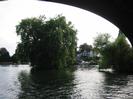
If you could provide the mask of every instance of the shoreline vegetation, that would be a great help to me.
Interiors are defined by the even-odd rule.
[[[100,48],[99,46],[98,50],[100,54],[99,65],[99,69],[111,69],[115,72],[120,73],[133,73],[133,50],[132,48],[128,43],[126,39],[126,37],[120,30],[118,36],[115,40],[116,41],[111,42],[109,41],[109,37],[104,37],[104,36],[103,34],[102,39],[105,38],[103,39],[107,39],[102,41],[106,41],[106,43],[101,43]]]
[[[106,69],[111,69],[116,72],[121,73],[133,73],[133,50],[126,40],[126,36],[120,30],[118,36],[115,41],[112,42],[109,40],[111,36],[107,33],[102,33],[98,35],[97,36],[94,40],[93,46],[86,43],[83,44],[78,47],[77,46],[77,36],[76,38],[77,31],[74,27],[72,23],[72,22],[66,20],[65,16],[59,15],[58,16],[47,20],[45,16],[35,17],[25,19],[21,20],[19,24],[16,27],[16,32],[18,36],[20,36],[21,40],[22,41],[18,43],[14,56],[10,56],[10,55],[6,48],[0,48],[0,65],[19,64],[29,64],[35,71],[38,70],[64,70],[68,68],[72,68],[76,66],[77,65],[84,64],[91,65],[99,65],[99,70],[101,69],[105,70]]]

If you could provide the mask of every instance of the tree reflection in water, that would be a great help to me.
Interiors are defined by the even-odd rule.
[[[124,97],[126,97],[126,98],[127,99],[127,96],[129,99],[129,97],[132,98],[129,96],[128,96],[127,92],[124,91],[125,88],[128,89],[127,86],[129,80],[130,82],[129,75],[125,74],[121,74],[111,73],[105,73],[105,77],[103,85],[105,86],[103,86],[104,92],[104,94],[101,94],[103,98],[109,98],[110,97],[114,99],[125,99]]]
[[[103,72],[100,72],[96,69],[98,68],[88,68],[90,69],[84,68],[78,68],[78,69],[74,71],[75,72],[69,70],[63,71],[48,71],[36,73],[30,73],[25,71],[21,71],[18,77],[20,84],[20,90],[19,99],[132,99],[133,95],[133,75],[123,74],[119,74]]]
[[[72,97],[71,95],[72,95],[74,91],[73,90],[74,83],[73,82],[74,77],[73,76],[73,72],[68,70],[66,71],[57,71],[51,70],[53,71],[47,71],[36,73],[30,73],[23,71],[20,73],[18,78],[20,82],[21,86],[21,91],[19,95],[19,99],[50,99],[48,98],[53,99],[58,99],[56,98],[64,99],[68,99]]]

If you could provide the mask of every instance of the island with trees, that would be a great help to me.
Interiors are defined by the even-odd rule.
[[[77,43],[77,39],[76,35],[77,31],[69,20],[67,23],[65,16],[59,15],[57,17],[47,20],[44,16],[29,18],[21,20],[21,21],[16,27],[16,32],[21,38],[21,42],[18,44],[15,55],[16,59],[17,59],[22,62],[26,61],[31,63],[31,67],[41,70],[46,69],[61,69],[69,67],[76,63],[76,53]]]

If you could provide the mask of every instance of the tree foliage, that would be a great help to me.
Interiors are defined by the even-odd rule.
[[[83,43],[85,44],[81,44],[79,47],[79,51],[81,52],[85,51],[90,52],[92,50],[92,46],[87,44],[88,43]]]
[[[93,42],[94,48],[95,49],[97,53],[101,53],[100,52],[104,47],[110,43],[110,41],[109,40],[111,36],[107,33],[102,33],[104,34],[98,34],[94,39],[94,44]]]
[[[15,53],[12,57],[13,64],[14,63],[19,63],[23,64],[24,63],[28,63],[29,61],[29,56],[28,58],[26,51],[25,53],[24,44],[23,43],[19,43],[17,46]]]
[[[21,36],[21,42],[22,43],[18,44],[18,47],[16,51],[19,55],[17,56],[23,57],[27,59],[31,62],[31,66],[34,67],[42,68],[47,69],[56,69],[63,68],[70,65],[75,63],[76,49],[77,44],[76,31],[71,23],[72,22],[67,22],[65,17],[60,15],[57,16],[57,17],[46,20],[46,18],[42,16],[38,18],[30,18],[22,20],[16,27],[16,30],[17,34]]]
[[[132,68],[133,62],[132,63],[133,55],[133,51],[132,49],[126,40],[125,36],[122,34],[120,35],[119,35],[117,39],[112,43],[104,48],[104,49],[101,54],[102,58],[101,56],[101,61],[100,68],[113,68],[115,71],[120,72],[133,72],[133,66]]]

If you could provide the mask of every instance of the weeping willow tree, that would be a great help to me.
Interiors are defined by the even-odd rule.
[[[28,58],[31,63],[31,66],[36,68],[45,69],[59,69],[67,67],[75,63],[76,59],[76,55],[77,41],[76,35],[77,31],[76,30],[73,26],[71,22],[67,22],[65,17],[60,15],[57,16],[57,17],[46,20],[46,18],[41,16],[42,17],[36,18],[30,18],[22,20],[16,27],[17,36],[18,35],[20,35],[21,39],[21,41],[19,45],[23,45],[21,49],[24,49],[19,51],[18,53],[23,53],[27,60]],[[19,49],[19,46],[18,47]]]

